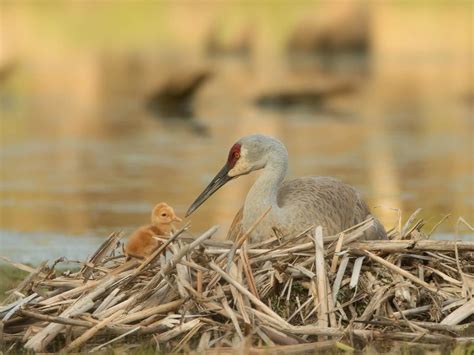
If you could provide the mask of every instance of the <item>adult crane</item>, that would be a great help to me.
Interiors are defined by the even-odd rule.
[[[269,212],[254,229],[249,237],[251,242],[259,242],[273,236],[276,229],[281,235],[295,236],[311,226],[322,226],[325,235],[334,235],[367,219],[372,215],[367,205],[358,192],[352,187],[335,178],[329,177],[302,177],[284,182],[288,167],[288,153],[284,144],[275,138],[269,136],[256,134],[242,137],[230,149],[227,161],[224,166],[188,209],[186,217],[193,212],[215,192],[230,180],[257,170],[262,170],[261,174],[248,192],[242,209],[237,213],[229,233],[230,239],[234,238],[242,231],[247,231],[261,215],[271,207]],[[375,224],[365,232],[365,239],[386,239],[386,233],[381,223],[374,217]]]

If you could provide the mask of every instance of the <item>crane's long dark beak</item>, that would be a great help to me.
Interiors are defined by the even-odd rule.
[[[213,179],[201,194],[197,198],[192,204],[186,213],[185,217],[187,217],[191,214],[203,203],[216,191],[230,180],[233,178],[228,176],[229,168],[226,164]]]

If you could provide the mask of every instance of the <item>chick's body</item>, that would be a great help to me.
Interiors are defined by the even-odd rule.
[[[174,229],[173,223],[182,221],[179,217],[177,217],[172,207],[165,203],[160,203],[154,207],[151,217],[151,224],[143,226],[134,231],[129,237],[124,249],[125,253],[128,257],[146,258],[159,246],[160,242],[153,237],[156,236],[168,236]]]

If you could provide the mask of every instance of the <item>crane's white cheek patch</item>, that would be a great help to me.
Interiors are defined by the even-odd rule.
[[[251,170],[249,165],[245,163],[239,163],[239,162],[228,172],[228,176],[233,177],[248,173]]]

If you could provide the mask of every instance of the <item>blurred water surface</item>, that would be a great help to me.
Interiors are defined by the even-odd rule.
[[[427,221],[427,231],[449,212],[452,216],[438,229],[441,237],[451,237],[459,215],[472,224],[474,220],[473,53],[472,2],[371,3],[371,54],[364,67],[331,73],[290,66],[284,50],[285,39],[298,21],[320,11],[325,3],[282,3],[255,4],[235,2],[161,3],[53,2],[40,5],[2,2],[0,63],[14,63],[14,73],[0,83],[1,146],[0,157],[0,253],[28,263],[61,256],[82,257],[112,231],[128,231],[148,221],[151,208],[156,202],[167,201],[181,215],[224,163],[229,147],[241,136],[257,132],[278,136],[288,147],[290,158],[290,177],[305,175],[333,175],[357,187],[388,228],[398,225],[398,209],[405,218],[418,207]],[[146,108],[146,96],[176,72],[204,69],[214,73],[193,99],[194,118],[161,118]],[[192,234],[220,223],[223,235],[257,174],[234,180],[213,196],[192,217]],[[337,83],[341,80],[352,82],[356,89],[314,107],[260,107],[254,103],[260,94],[294,88]],[[203,49],[208,31],[217,20],[225,33],[251,21],[256,47],[246,58],[209,58]],[[463,238],[472,238],[472,233],[464,230]]]

